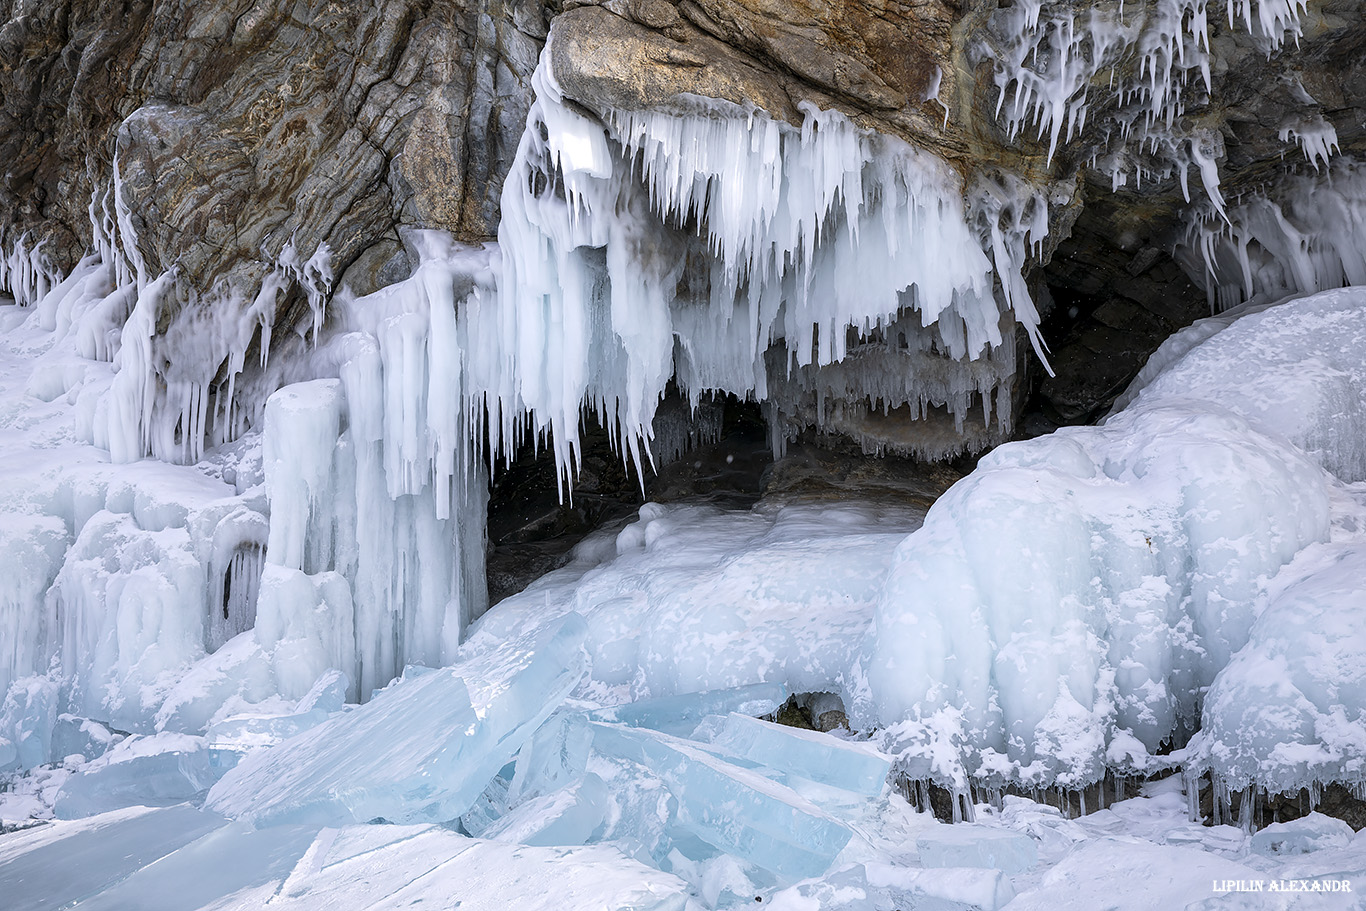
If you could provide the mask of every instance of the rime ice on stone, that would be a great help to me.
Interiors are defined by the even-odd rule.
[[[1085,152],[1093,166],[1110,175],[1113,188],[1176,176],[1187,201],[1191,200],[1189,171],[1197,171],[1210,205],[1222,218],[1224,204],[1216,162],[1224,156],[1221,136],[1210,130],[1190,127],[1181,119],[1189,105],[1198,104],[1212,91],[1211,70],[1219,64],[1211,50],[1208,0],[1155,0],[1143,3],[1094,4],[1079,14],[1068,4],[1026,0],[996,10],[989,25],[994,37],[984,52],[994,59],[998,114],[1013,137],[1031,128],[1040,140],[1047,138],[1049,159],[1091,123],[1090,135],[1098,137]],[[1228,3],[1229,27],[1237,25],[1252,34],[1268,54],[1288,40],[1297,42],[1306,5],[1301,0],[1257,2],[1255,27],[1251,0]],[[1328,155],[1324,132],[1306,129],[1306,155]]]
[[[1253,298],[1268,300],[1291,294],[1308,294],[1340,286],[1366,284],[1366,165],[1339,157],[1313,174],[1286,174],[1273,189],[1246,194],[1222,214],[1197,206],[1187,213],[1184,242],[1175,251],[1176,258],[1198,283],[1202,276],[1211,306],[1228,307]],[[1319,137],[1327,142],[1327,133],[1320,131]]]
[[[489,782],[583,676],[587,661],[582,645],[585,632],[581,618],[572,615],[507,645],[502,651],[394,683],[365,705],[341,714],[280,745],[248,756],[209,793],[208,806],[226,815],[266,823],[310,822],[334,825],[383,818],[393,822],[450,820],[466,812]]]

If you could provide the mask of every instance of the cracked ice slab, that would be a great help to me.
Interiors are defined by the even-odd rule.
[[[708,716],[729,713],[760,715],[774,713],[787,699],[791,692],[785,684],[764,682],[732,688],[649,698],[593,712],[594,721],[619,722],[635,727],[643,727],[682,737],[690,735],[701,721]]]
[[[493,652],[489,652],[450,667],[403,679],[380,691],[370,703],[342,713],[277,746],[251,754],[211,790],[206,805],[225,815],[262,824],[305,823],[336,825],[377,819],[406,823],[451,820],[468,810],[489,782],[586,674],[588,659],[583,645],[587,629],[581,617],[572,613]]]
[[[876,796],[881,792],[891,765],[889,758],[864,745],[841,740],[828,734],[784,726],[733,712],[727,717],[721,730],[712,740],[713,745],[783,773],[866,796]]]
[[[794,881],[823,874],[852,836],[850,830],[788,787],[751,770],[732,764],[696,744],[643,728],[632,728],[594,723],[594,748],[597,752],[641,764],[660,777],[678,802],[678,823],[719,850],[760,866],[784,879]]]

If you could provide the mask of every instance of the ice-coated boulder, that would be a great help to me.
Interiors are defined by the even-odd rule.
[[[335,825],[383,818],[391,822],[452,820],[468,810],[494,777],[573,688],[586,672],[583,620],[572,613],[493,652],[487,652],[456,665],[398,681],[355,710],[335,715],[316,727],[277,746],[250,755],[209,793],[208,805],[220,813],[258,823],[307,822]]]
[[[1280,856],[1306,854],[1326,848],[1340,848],[1350,846],[1355,834],[1350,825],[1343,821],[1314,811],[1303,818],[1281,823],[1274,823],[1256,832],[1251,838],[1251,851],[1266,856]]]
[[[1019,832],[977,824],[940,825],[917,838],[917,847],[922,865],[926,867],[968,867],[993,868],[1012,875],[1027,871],[1037,863],[1038,857],[1037,847],[1033,839]]]

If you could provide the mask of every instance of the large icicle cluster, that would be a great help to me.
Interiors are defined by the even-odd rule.
[[[1197,170],[1208,199],[1218,211],[1223,204],[1216,161],[1223,156],[1222,139],[1216,131],[1182,125],[1182,114],[1212,91],[1208,0],[1152,0],[1092,5],[1079,14],[1067,3],[1021,0],[993,15],[995,80],[1000,93],[997,109],[1012,137],[1031,127],[1049,142],[1049,160],[1090,121],[1101,139],[1081,153],[1110,176],[1114,187],[1177,175],[1189,202],[1189,170]],[[1305,0],[1233,0],[1227,4],[1230,29],[1239,23],[1270,51],[1300,35]],[[1309,155],[1327,157],[1335,135],[1296,123],[1282,129],[1283,142],[1295,134]]]
[[[544,57],[533,81],[538,96],[502,199],[500,305],[470,366],[504,440],[517,436],[521,414],[532,414],[536,429],[550,430],[563,473],[575,464],[580,408],[590,407],[619,432],[637,464],[658,402],[671,376],[694,398],[712,388],[763,400],[772,396],[771,376],[843,362],[852,340],[891,330],[909,337],[912,352],[933,351],[950,363],[920,380],[914,357],[847,367],[846,375],[868,380],[861,396],[885,396],[879,407],[946,405],[961,422],[970,393],[988,398],[1014,373],[1013,350],[997,357],[997,371],[972,376],[970,361],[1011,344],[1001,324],[1017,320],[1038,347],[1038,316],[1020,274],[1030,250],[1047,232],[1047,205],[1022,184],[1010,200],[985,190],[966,207],[960,178],[942,161],[893,138],[859,130],[840,114],[805,106],[801,130],[724,102],[698,99],[690,112],[612,111],[604,125],[565,100]],[[878,376],[909,367],[913,375],[896,383],[878,382]]]
[[[342,692],[354,700],[387,683],[408,664],[440,665],[453,657],[464,627],[487,606],[483,582],[484,476],[466,434],[454,266],[438,254],[411,279],[376,296],[347,302],[338,330],[287,372],[259,374],[245,398],[259,428],[226,445],[215,434],[243,434],[241,420],[217,425],[234,393],[212,394],[213,374],[177,374],[176,358],[225,364],[229,383],[243,366],[250,331],[223,348],[225,324],[268,330],[276,295],[287,281],[299,281],[315,295],[318,316],[326,288],[326,248],[305,264],[288,248],[252,307],[219,319],[193,300],[180,306],[168,332],[155,332],[162,295],[176,294],[173,274],[145,282],[144,268],[121,251],[119,217],[97,198],[91,205],[97,249],[32,305],[4,307],[4,420],[0,432],[10,474],[0,502],[0,537],[15,573],[0,593],[0,683],[10,695],[0,712],[0,767],[48,762],[52,750],[72,748],[73,732],[98,721],[126,731],[203,733],[218,716],[301,698],[329,672],[342,671]],[[205,460],[182,466],[140,458],[149,451],[191,461],[216,442]],[[287,374],[325,377],[270,391]]]
[[[1366,285],[1366,166],[1354,160],[1338,159],[1320,173],[1286,175],[1274,187],[1234,202],[1222,216],[1201,206],[1188,213],[1184,242],[1176,249],[1177,258],[1196,282],[1203,280],[1212,306],[1228,307],[1254,297],[1273,298],[1295,293],[1306,294],[1347,285]]]

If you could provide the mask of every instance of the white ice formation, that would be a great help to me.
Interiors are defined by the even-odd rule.
[[[1270,188],[1231,203],[1223,216],[1203,207],[1195,207],[1187,218],[1187,230],[1175,255],[1194,280],[1205,285],[1212,306],[1228,307],[1256,297],[1265,299],[1366,283],[1366,164],[1341,158],[1312,173],[1287,175]]]
[[[581,845],[600,843],[606,900],[677,910],[698,897],[714,907],[767,895],[793,909],[861,892],[888,906],[929,897],[996,911],[1012,894],[1002,871],[1033,868],[1024,837],[972,829],[925,839],[914,869],[887,865],[888,774],[955,789],[957,813],[971,815],[973,789],[995,794],[1001,819],[1020,818],[999,796],[1004,786],[1082,789],[1104,778],[1175,768],[1210,778],[1221,819],[1234,791],[1363,786],[1366,755],[1358,578],[1366,549],[1366,291],[1343,290],[1233,313],[1171,339],[1106,423],[998,448],[926,513],[867,503],[767,504],[749,511],[647,504],[633,524],[585,540],[567,565],[484,613],[484,464],[527,434],[549,434],[564,482],[576,468],[581,413],[596,410],[635,463],[680,452],[687,433],[654,425],[664,387],[673,379],[692,402],[713,389],[767,401],[779,440],[793,426],[857,423],[897,409],[986,423],[1007,413],[1017,345],[1039,328],[1021,269],[1047,231],[1046,199],[1008,174],[963,187],[942,161],[809,107],[801,129],[717,103],[669,114],[614,112],[600,122],[567,104],[546,69],[504,199],[500,246],[471,251],[434,234],[412,237],[421,262],[410,279],[360,299],[332,295],[327,247],[305,259],[291,242],[249,304],[183,298],[175,273],[147,275],[118,183],[90,206],[96,249],[63,278],[21,241],[3,267],[19,303],[0,307],[0,570],[0,767],[56,777],[57,816],[200,794],[237,822],[170,813],[163,843],[196,847],[157,870],[106,857],[111,903],[128,875],[173,880],[225,845],[253,858],[281,849],[284,868],[195,882],[203,890],[277,889],[288,875],[301,908],[364,880],[354,858],[408,856],[386,821],[446,821],[450,830],[404,829],[404,838],[452,858],[471,851],[511,870],[580,869]],[[1361,181],[1320,130],[1304,147],[1317,172],[1285,201],[1237,200],[1193,244],[1229,300],[1366,280],[1356,232]],[[1159,123],[1181,100],[1156,86],[1200,48],[1203,7],[1155,5],[1180,12],[1165,44],[1134,34],[1152,91],[1131,96]],[[878,738],[794,733],[747,716],[771,712],[794,692]],[[274,308],[290,282],[310,301],[311,324],[272,343]],[[1296,8],[1261,4],[1265,37],[1292,32]],[[978,874],[935,877],[932,863],[992,865]],[[1068,839],[1062,820],[1023,823]],[[104,822],[144,839],[130,815]],[[409,883],[389,883],[382,897],[413,897]],[[1089,40],[1129,35],[1112,22]]]
[[[693,399],[715,389],[772,403],[779,446],[786,418],[795,424],[804,396],[821,401],[810,423],[825,423],[824,400],[845,394],[868,410],[945,406],[960,427],[975,402],[977,422],[1006,424],[1016,359],[1013,328],[1018,322],[1039,352],[1038,314],[1021,275],[1027,259],[1047,236],[1047,201],[1034,189],[1007,177],[966,188],[949,165],[892,137],[860,130],[840,114],[804,105],[801,129],[725,102],[695,98],[689,110],[672,113],[612,111],[602,123],[566,102],[552,75],[547,53],[533,80],[537,96],[501,201],[499,303],[496,314],[471,317],[481,323],[469,367],[475,389],[486,392],[496,438],[516,440],[525,414],[538,432],[549,431],[562,472],[568,475],[576,464],[580,409],[589,408],[617,433],[638,466],[647,458],[653,414],[671,377]]]

